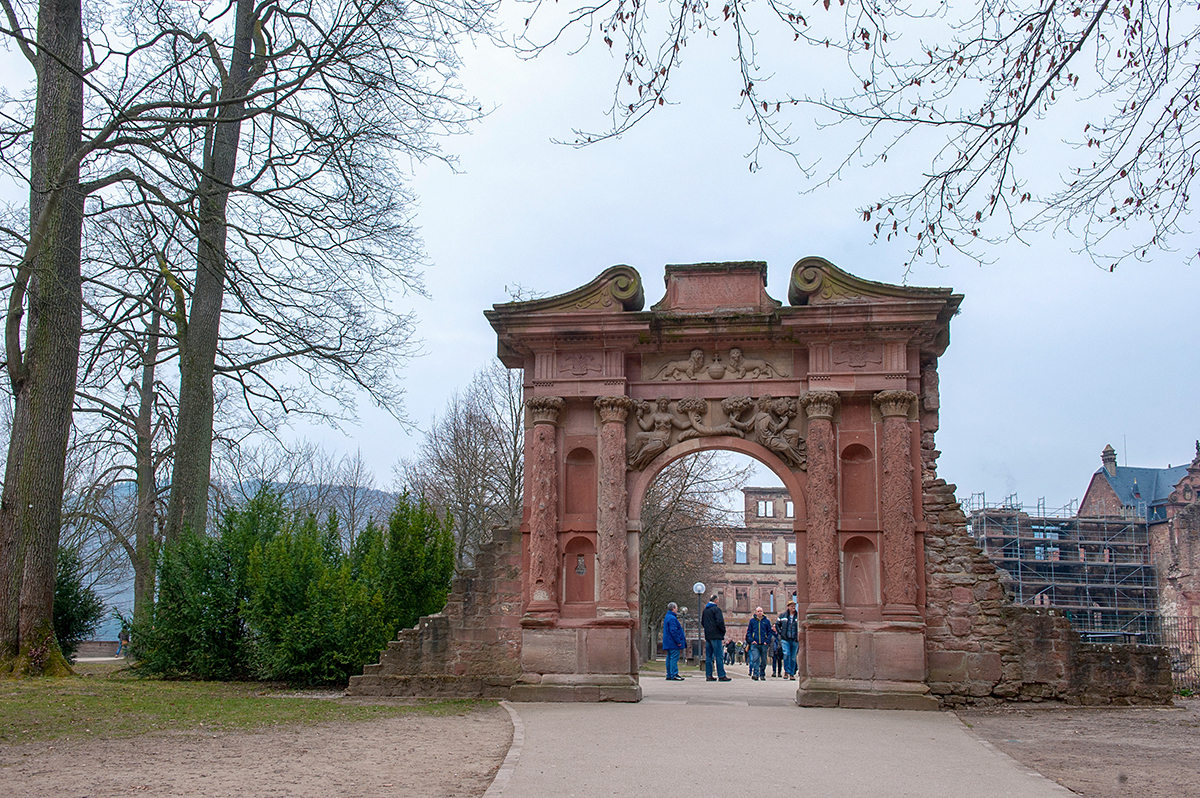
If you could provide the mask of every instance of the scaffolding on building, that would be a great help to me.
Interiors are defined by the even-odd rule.
[[[997,505],[990,505],[977,493],[968,502],[971,533],[985,553],[999,569],[1016,605],[1060,608],[1083,639],[1094,642],[1158,642],[1156,571],[1151,560],[1147,523],[1143,520],[1081,518],[1063,511],[1075,509],[1070,505],[1056,513],[1046,513],[1044,501],[1040,501],[1035,515],[1028,513],[1013,494]]]

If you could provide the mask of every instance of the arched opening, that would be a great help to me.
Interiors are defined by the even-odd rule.
[[[688,657],[692,659],[703,652],[703,635],[699,622],[701,609],[714,594],[725,616],[728,641],[741,641],[754,608],[761,606],[774,623],[792,597],[807,592],[797,576],[804,561],[803,546],[795,530],[803,521],[804,497],[792,472],[780,466],[792,484],[791,490],[772,466],[769,452],[748,453],[744,447],[715,445],[712,438],[705,447],[682,445],[664,453],[647,468],[648,475],[631,493],[630,516],[637,519],[637,546],[631,546],[630,574],[637,573],[636,592],[639,609],[638,654],[643,661],[660,657],[662,622],[668,602],[676,601],[689,643]],[[697,582],[705,586],[702,594],[693,591]]]

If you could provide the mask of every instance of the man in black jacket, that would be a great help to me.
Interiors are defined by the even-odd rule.
[[[720,681],[732,681],[726,674],[724,666],[724,651],[723,640],[726,632],[723,614],[717,603],[717,595],[713,594],[703,611],[701,620],[704,631],[706,643],[705,663],[706,675],[706,681],[719,680],[713,677],[713,666],[715,662]]]
[[[784,654],[784,667],[788,679],[795,680],[797,671],[798,638],[799,624],[795,601],[789,601],[787,605],[787,611],[785,615],[780,616],[776,629],[781,640]]]

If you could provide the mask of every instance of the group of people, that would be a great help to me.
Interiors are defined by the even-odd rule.
[[[766,660],[770,651],[773,662],[773,676],[796,680],[799,624],[795,601],[789,601],[785,613],[780,615],[774,625],[765,615],[762,607],[757,607],[747,627],[743,644],[753,680],[765,680]],[[729,652],[725,640],[727,632],[722,611],[714,593],[704,608],[701,619],[706,644],[705,653],[706,681],[731,681],[724,670]],[[663,626],[663,647],[666,657],[666,679],[676,681],[684,679],[678,673],[678,663],[681,651],[687,646],[682,625],[677,616],[677,605],[672,601],[668,606]],[[736,648],[737,641],[730,641],[729,646]]]

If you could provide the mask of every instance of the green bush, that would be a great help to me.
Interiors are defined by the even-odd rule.
[[[54,632],[63,655],[68,661],[72,661],[80,643],[93,635],[105,615],[105,605],[92,589],[83,585],[84,569],[77,552],[61,547],[58,551],[54,603]]]
[[[384,530],[371,523],[347,554],[340,549],[337,516],[331,512],[322,528],[313,517],[288,519],[278,497],[264,490],[243,508],[224,515],[218,538],[198,539],[191,535],[164,552],[159,569],[159,598],[148,622],[134,631],[133,654],[141,671],[161,675],[222,679],[250,677],[301,684],[343,683],[379,654],[396,632],[444,606],[453,572],[453,539],[449,519],[440,519],[426,503],[400,496]]]

